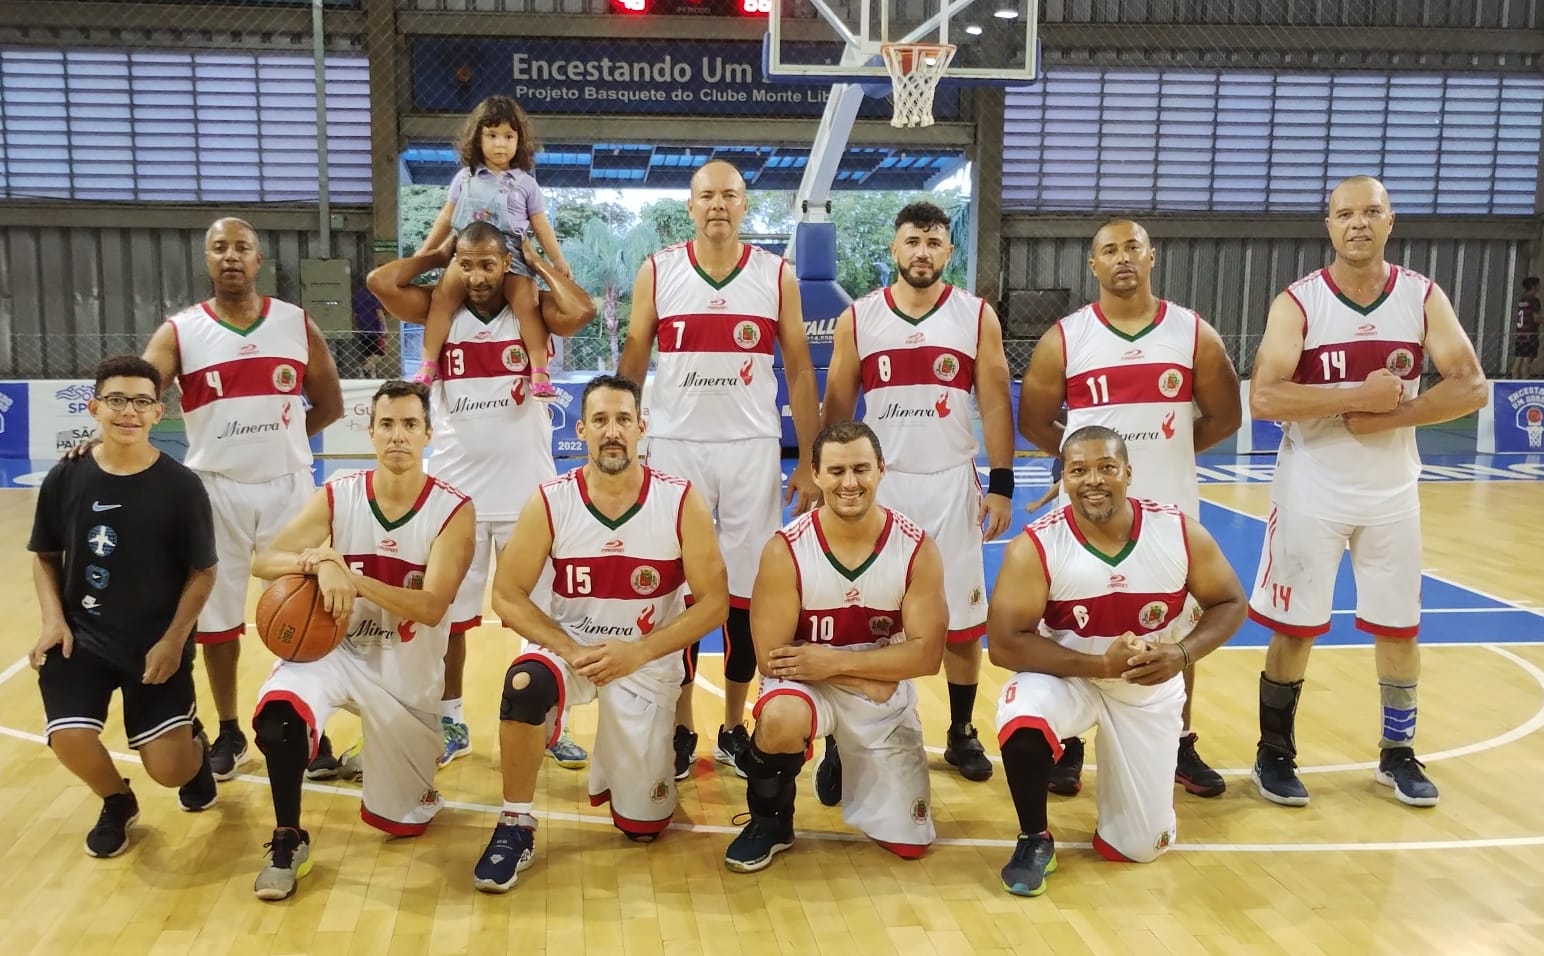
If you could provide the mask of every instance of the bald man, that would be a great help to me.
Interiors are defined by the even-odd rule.
[[[1199,495],[1194,456],[1236,432],[1242,420],[1238,375],[1216,330],[1193,311],[1155,296],[1150,278],[1158,256],[1145,229],[1134,221],[1119,219],[1103,224],[1092,240],[1088,267],[1100,286],[1097,300],[1059,321],[1038,343],[1023,378],[1018,421],[1020,433],[1049,454],[1059,457],[1063,435],[1094,424],[1114,429],[1125,442],[1133,469],[1132,496],[1177,506],[1191,519],[1199,520]],[[1225,792],[1225,781],[1199,755],[1190,718],[1196,672],[1188,665],[1183,669],[1186,692],[1175,779],[1189,792],[1206,798]],[[1050,779],[1051,792],[1071,796],[1080,790],[1084,748],[1082,739],[1062,740],[1062,752]],[[1180,613],[1189,620],[1166,632],[1175,641],[1184,639],[1199,618],[1199,607],[1190,601]],[[1057,421],[1065,404],[1065,427]]]
[[[801,457],[788,482],[787,497],[801,514],[820,500],[808,463],[820,417],[797,280],[786,260],[740,241],[739,230],[748,209],[745,180],[731,163],[714,159],[693,173],[687,208],[696,228],[693,240],[656,252],[640,269],[634,285],[628,338],[617,371],[640,384],[648,373],[651,351],[658,345],[656,379],[647,399],[649,467],[690,480],[712,508],[728,573],[730,608],[725,626],[725,709],[714,752],[717,761],[733,766],[750,741],[742,720],[750,684],[757,670],[750,630],[749,601],[762,548],[781,525],[781,424],[774,365],[775,348],[780,347]],[[691,701],[697,644],[688,651],[687,681],[678,702],[675,744],[677,780],[689,775],[697,741]]]
[[[205,259],[214,295],[171,316],[153,335],[142,356],[158,369],[163,391],[175,378],[181,391],[188,446],[184,463],[202,479],[214,510],[217,565],[213,590],[199,618],[196,633],[219,719],[219,733],[211,747],[210,760],[215,779],[229,781],[246,757],[247,740],[237,721],[237,667],[253,553],[268,547],[279,531],[300,511],[315,489],[309,438],[343,415],[338,369],[320,331],[299,306],[260,295],[254,285],[263,260],[258,232],[243,219],[217,219],[206,232]]]
[[[1384,260],[1395,217],[1387,192],[1377,179],[1359,175],[1340,182],[1331,193],[1325,222],[1335,254],[1332,264],[1294,282],[1273,301],[1252,375],[1250,401],[1252,416],[1285,423],[1270,500],[1273,504],[1248,615],[1273,631],[1259,690],[1260,738],[1252,778],[1264,799],[1287,807],[1307,805],[1310,796],[1296,773],[1295,715],[1313,639],[1329,630],[1333,590],[1342,555],[1349,544],[1356,589],[1356,627],[1373,635],[1383,723],[1376,780],[1407,806],[1434,806],[1439,794],[1415,757],[1416,689],[1420,668],[1417,634],[1420,621],[1421,543],[1415,427],[1449,421],[1476,411],[1488,401],[1485,376],[1447,296],[1431,279]],[[1428,357],[1442,378],[1420,394],[1421,374]]]

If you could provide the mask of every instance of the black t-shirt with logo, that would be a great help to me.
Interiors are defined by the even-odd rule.
[[[1541,309],[1540,299],[1536,296],[1524,295],[1518,301],[1514,315],[1514,330],[1518,338],[1529,338],[1539,334],[1538,322]]]
[[[163,453],[147,469],[132,475],[110,475],[89,455],[56,464],[41,483],[29,551],[40,553],[63,553],[62,605],[76,645],[129,670],[142,668],[147,651],[166,634],[190,572],[216,565],[213,519],[207,492],[196,474]],[[190,657],[195,650],[190,639],[185,650]]]

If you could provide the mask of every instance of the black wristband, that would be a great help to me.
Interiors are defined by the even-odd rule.
[[[1014,474],[1012,468],[993,468],[989,470],[988,494],[999,495],[1011,499],[1015,488]]]

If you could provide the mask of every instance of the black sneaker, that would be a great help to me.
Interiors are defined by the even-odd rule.
[[[990,779],[993,773],[993,768],[977,736],[977,731],[973,725],[965,725],[963,732],[951,727],[947,736],[944,758],[947,763],[953,766],[968,780],[979,782]]]
[[[841,758],[835,738],[827,735],[824,754],[815,774],[815,789],[818,798],[823,805],[830,807],[836,806],[841,802],[843,779]]]
[[[1077,795],[1081,789],[1081,777],[1085,756],[1085,740],[1074,737],[1061,740],[1063,750],[1061,756],[1053,765],[1050,772],[1048,788],[1050,793],[1069,797]]]
[[[1439,800],[1438,790],[1423,772],[1424,764],[1419,761],[1410,747],[1395,747],[1382,750],[1375,779],[1379,783],[1394,788],[1396,798],[1406,805],[1422,807],[1436,806]]]
[[[1286,806],[1306,806],[1309,802],[1309,793],[1297,776],[1295,762],[1291,756],[1262,748],[1257,751],[1257,759],[1251,773],[1251,778],[1256,785],[1262,797],[1273,803]]]
[[[1207,764],[1199,755],[1196,749],[1197,734],[1191,733],[1180,737],[1175,777],[1175,781],[1191,794],[1206,798],[1218,797],[1226,791],[1226,785],[1221,775]]]
[[[721,725],[718,732],[717,743],[714,750],[714,757],[718,762],[729,765],[734,768],[737,775],[743,779],[747,775],[738,767],[738,758],[750,745],[750,736],[743,725],[737,725],[728,731]]]
[[[197,812],[207,809],[216,803],[218,795],[217,785],[211,769],[211,745],[201,725],[195,720],[195,741],[201,745],[203,753],[200,767],[194,777],[178,788],[178,800],[180,808],[188,812]]]
[[[534,842],[535,818],[530,816],[501,814],[489,843],[474,869],[474,887],[484,893],[506,893],[516,884],[519,872],[529,867],[535,859]]]
[[[725,866],[733,872],[752,873],[766,868],[776,854],[791,847],[795,841],[791,820],[785,818],[769,817],[751,814],[749,822],[728,847],[725,857]]]
[[[210,755],[210,765],[214,778],[218,781],[225,782],[234,778],[239,767],[245,760],[247,753],[247,740],[240,730],[222,728],[213,744]]]
[[[675,757],[675,779],[679,781],[687,779],[690,775],[695,758],[698,739],[698,734],[679,724],[674,731],[673,745]]]
[[[1004,889],[1011,894],[1026,897],[1033,897],[1043,894],[1046,888],[1046,877],[1057,869],[1054,839],[1047,833],[1030,835],[1019,834],[1010,862],[1001,870],[1001,881]]]
[[[86,837],[85,846],[88,855],[99,858],[111,858],[125,851],[129,844],[128,828],[137,822],[139,815],[137,800],[131,789],[124,793],[114,794],[105,799],[98,820]]]
[[[340,761],[334,754],[333,748],[329,737],[324,732],[319,739],[316,756],[310,762],[305,771],[305,778],[312,780],[321,780],[334,779],[339,775],[340,767]]]

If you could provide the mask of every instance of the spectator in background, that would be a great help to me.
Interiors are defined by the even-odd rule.
[[[1513,324],[1514,338],[1510,377],[1516,379],[1528,378],[1534,374],[1538,353],[1541,323],[1544,319],[1538,294],[1540,280],[1537,276],[1523,279],[1522,294],[1516,302]]]
[[[362,283],[353,293],[352,302],[353,325],[354,335],[344,349],[339,363],[348,377],[357,377],[361,374],[374,378],[384,376],[381,367],[384,361],[386,340],[385,331],[385,310],[380,300]]]

